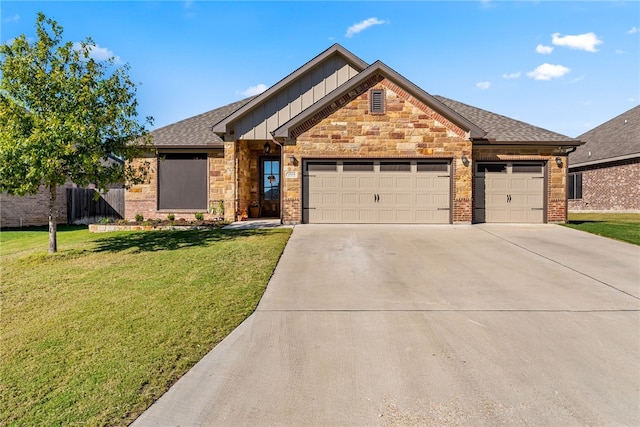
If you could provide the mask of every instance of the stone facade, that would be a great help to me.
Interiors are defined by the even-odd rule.
[[[569,211],[599,211],[604,212],[609,211],[640,212],[640,158],[635,158],[602,164],[572,168],[571,172],[582,173],[582,198],[568,200]]]
[[[472,153],[471,141],[465,137],[465,131],[449,121],[390,81],[385,79],[370,89],[381,89],[385,91],[386,113],[381,115],[369,113],[369,91],[365,92],[298,136],[295,145],[284,145],[282,222],[295,224],[302,221],[302,168],[304,159],[333,158],[397,158],[420,159],[443,159],[452,160],[453,186],[453,223],[468,223],[472,222],[471,197],[472,169],[462,164],[461,158],[463,154],[470,157]],[[292,165],[289,159],[292,154],[297,162]],[[286,178],[287,172],[296,178]]]

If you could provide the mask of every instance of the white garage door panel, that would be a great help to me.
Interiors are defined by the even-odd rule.
[[[353,166],[354,162],[346,161],[351,170],[343,170],[343,160],[319,162],[325,164],[334,162],[335,166],[334,170],[328,171],[317,170],[324,166],[314,166],[315,162],[308,162],[304,180],[304,209],[303,220],[312,223],[450,223],[451,183],[449,173],[450,164],[440,161],[436,171],[418,170],[418,162],[406,160],[398,161],[358,161],[374,165],[373,168]]]

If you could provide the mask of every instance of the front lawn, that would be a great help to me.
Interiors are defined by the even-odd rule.
[[[569,213],[568,218],[568,223],[563,225],[568,227],[603,236],[628,242],[633,244],[640,245],[640,214],[628,213]]]
[[[2,310],[0,328],[0,383],[2,424],[20,426],[49,425],[128,425],[182,375],[253,312],[260,299],[290,234],[291,229],[162,231],[91,234],[85,228],[61,227],[58,233],[58,254],[46,254],[48,238],[46,230],[3,231],[0,236]]]

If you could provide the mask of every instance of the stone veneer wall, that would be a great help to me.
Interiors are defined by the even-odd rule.
[[[566,222],[566,216],[567,212],[566,205],[567,169],[567,158],[563,156],[563,162],[562,167],[558,167],[554,160],[557,155],[554,151],[554,147],[523,147],[519,146],[507,147],[479,147],[474,147],[473,162],[480,161],[542,161],[546,162],[546,173],[547,177],[546,188],[546,222],[553,223]]]
[[[133,220],[138,213],[142,214],[145,219],[166,219],[168,214],[173,213],[178,218],[182,218],[193,221],[195,212],[202,210],[158,210],[157,191],[158,184],[157,167],[159,159],[154,153],[150,153],[145,157],[132,160],[133,167],[147,160],[150,164],[149,172],[145,183],[131,186],[125,193],[125,220]],[[229,184],[232,180],[226,172],[227,162],[221,149],[203,149],[192,150],[172,150],[160,151],[160,155],[164,152],[206,152],[208,156],[209,186],[208,203],[209,209],[213,206],[217,209],[219,200],[225,200],[225,219],[229,214],[233,217],[232,204],[227,202]],[[206,219],[211,219],[215,216],[204,211]]]
[[[386,114],[373,116],[369,111],[369,91],[364,93],[336,111],[299,136],[295,145],[284,145],[284,161],[282,175],[283,207],[283,223],[300,223],[302,218],[302,167],[304,159],[327,158],[385,158],[452,159],[453,190],[452,218],[454,223],[470,223],[472,219],[471,199],[472,187],[472,167],[461,164],[462,153],[471,158],[472,150],[471,141],[467,139],[464,131],[390,81],[385,79],[370,89],[385,89]],[[290,164],[289,157],[292,153],[296,158],[296,164]],[[287,178],[287,172],[293,177]]]
[[[640,212],[640,158],[637,158],[572,169],[571,172],[582,172],[582,199],[568,200],[569,206],[569,211],[613,211]]]
[[[16,196],[9,195],[6,193],[0,193],[0,227],[11,227],[40,226],[48,224],[49,197],[49,188],[41,187],[38,193],[34,195]],[[72,184],[68,183],[57,188],[56,195],[57,224],[67,224],[67,198],[66,189],[76,187]]]

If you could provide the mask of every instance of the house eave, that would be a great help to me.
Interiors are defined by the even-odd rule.
[[[275,139],[291,138],[291,130],[296,128],[328,106],[335,103],[347,93],[374,76],[379,75],[398,84],[419,100],[464,130],[469,139],[479,139],[486,135],[485,131],[411,82],[379,60],[334,90],[328,95],[282,125],[272,132]]]
[[[569,163],[569,169],[577,168],[596,165],[610,163],[618,161],[629,160],[631,159],[640,158],[640,152],[631,154],[613,157],[584,162],[577,163],[573,164]]]
[[[569,147],[576,147],[584,144],[584,142],[575,140],[555,141],[521,141],[517,140],[511,141],[496,140],[490,139],[484,139],[474,139],[473,142],[474,145],[483,146],[485,145],[490,146],[546,146]]]

